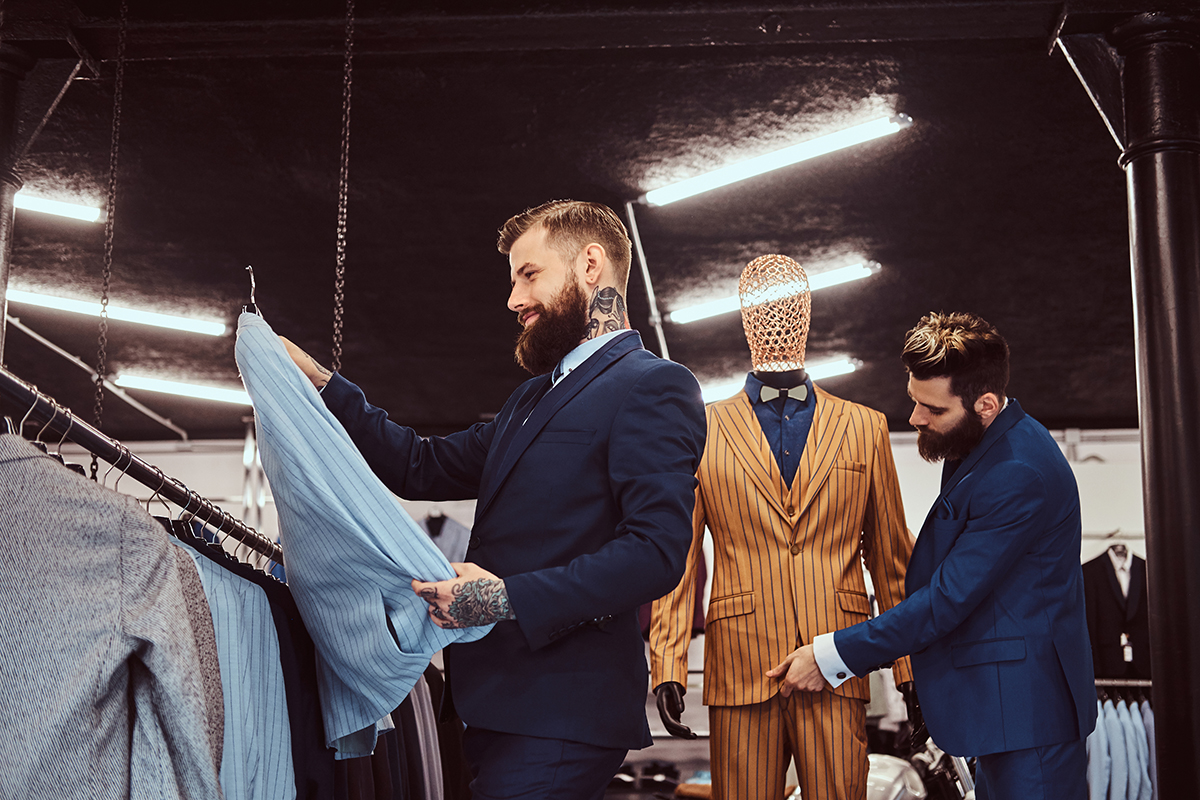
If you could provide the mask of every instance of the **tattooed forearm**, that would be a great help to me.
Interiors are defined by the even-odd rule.
[[[511,608],[503,580],[493,579],[479,579],[453,585],[452,592],[454,599],[443,612],[431,597],[426,596],[426,600],[430,602],[434,614],[438,619],[452,624],[444,626],[458,628],[487,625],[498,621],[515,619],[515,614]]]
[[[310,361],[320,377],[312,379],[319,389],[327,384],[333,373],[318,363],[315,358],[309,356]]]
[[[588,339],[612,332],[627,328],[627,317],[624,299],[615,287],[603,287],[595,290],[592,296],[589,307]]]

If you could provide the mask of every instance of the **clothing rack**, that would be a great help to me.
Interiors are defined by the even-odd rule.
[[[1095,681],[1095,687],[1114,687],[1137,688],[1152,688],[1152,680],[1148,679],[1105,679],[1097,678]]]
[[[109,437],[77,417],[70,410],[0,366],[0,396],[16,407],[27,409],[22,419],[43,423],[43,431],[72,441],[110,464],[124,474],[154,491],[156,495],[174,504],[219,533],[227,534],[243,545],[276,563],[282,564],[282,549],[255,530],[188,488],[184,483],[164,474],[162,470],[138,457],[118,441]]]

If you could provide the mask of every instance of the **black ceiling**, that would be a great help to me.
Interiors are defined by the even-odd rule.
[[[754,256],[778,251],[817,269],[868,257],[883,264],[880,275],[814,294],[809,359],[843,354],[862,361],[859,372],[822,382],[830,392],[884,410],[895,430],[905,430],[909,408],[897,353],[903,332],[928,310],[974,310],[995,323],[1011,342],[1013,396],[1050,427],[1132,427],[1138,424],[1124,179],[1116,146],[1060,52],[1046,55],[1060,3],[812,3],[802,6],[639,2],[636,12],[613,4],[408,2],[404,11],[358,2],[354,69],[343,372],[397,419],[429,434],[456,430],[495,412],[525,375],[511,358],[517,324],[506,307],[508,264],[494,249],[495,230],[510,214],[552,198],[596,199],[617,208],[651,188],[864,119],[902,111],[915,124],[895,135],[662,208],[637,206],[637,219],[661,309],[734,293],[739,270]],[[342,83],[340,2],[130,2],[113,251],[112,302],[230,321],[247,297],[246,264],[256,268],[259,305],[275,328],[328,362],[331,338]],[[100,64],[101,78],[75,80],[17,169],[30,189],[104,200],[110,150],[117,4],[98,0],[74,3],[8,1],[0,37],[54,64],[80,50]],[[12,259],[12,287],[98,299],[103,261],[103,226],[18,211]],[[108,349],[109,370],[236,386],[232,334],[217,339],[111,322]],[[738,316],[734,314],[688,325],[665,325],[670,354],[706,383],[743,374],[750,364]],[[85,372],[10,326],[4,356],[8,368],[91,419],[91,392]],[[241,436],[245,408],[130,392],[198,438]],[[97,321],[13,304],[10,314],[68,351],[95,363]],[[120,439],[172,438],[170,432],[109,395],[102,427]],[[658,349],[636,267],[630,282],[630,312],[648,347]],[[1087,4],[1091,17],[1067,17],[1068,27],[1130,11],[1129,5]]]

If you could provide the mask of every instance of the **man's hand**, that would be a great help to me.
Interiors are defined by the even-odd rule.
[[[817,665],[811,644],[805,645],[789,654],[781,664],[765,673],[769,678],[782,678],[780,693],[786,698],[796,691],[819,691],[832,688],[825,679]]]
[[[656,702],[660,717],[666,729],[671,736],[686,739],[697,739],[697,735],[687,726],[682,724],[681,716],[685,707],[683,696],[686,691],[682,685],[673,681],[666,681],[655,688]]]
[[[429,604],[429,613],[434,622],[442,628],[451,629],[486,625],[498,621],[516,619],[515,614],[510,607],[504,581],[473,563],[452,563],[458,578],[435,582],[412,581],[413,590]]]
[[[279,336],[288,354],[305,375],[318,390],[322,388],[327,384],[333,373],[322,366],[313,358],[287,338]]]

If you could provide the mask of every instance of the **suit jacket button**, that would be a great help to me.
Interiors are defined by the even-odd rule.
[[[472,536],[469,541],[469,547],[478,547],[480,544],[480,539],[476,536]]]
[[[790,552],[794,555],[800,554],[801,549],[800,544],[793,544],[790,548]]]
[[[838,672],[836,676],[839,680],[844,679],[848,676],[845,672]]]

